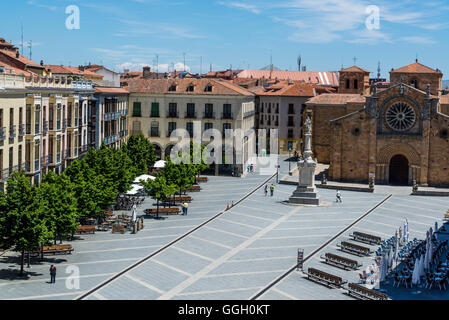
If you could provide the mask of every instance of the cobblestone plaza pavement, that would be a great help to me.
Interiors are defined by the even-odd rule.
[[[0,299],[74,299],[90,292],[85,298],[90,300],[103,299],[182,299],[191,300],[214,299],[250,299],[256,296],[261,299],[352,299],[341,290],[328,288],[307,280],[300,272],[294,271],[266,291],[267,286],[284,274],[296,264],[297,249],[304,249],[304,255],[307,259],[304,268],[312,266],[339,276],[351,282],[358,282],[358,271],[346,271],[321,263],[319,256],[329,252],[352,258],[337,250],[337,243],[347,239],[352,231],[359,231],[379,236],[385,239],[391,237],[408,217],[411,238],[425,238],[425,232],[437,221],[441,225],[444,212],[449,208],[449,201],[442,197],[425,197],[405,195],[402,188],[397,194],[382,193],[342,192],[343,203],[335,203],[335,190],[319,190],[324,205],[320,207],[291,206],[283,203],[291,194],[295,187],[290,185],[276,185],[274,197],[265,197],[261,187],[234,207],[120,276],[94,291],[90,290],[135,263],[185,234],[223,210],[227,203],[235,202],[263,184],[267,176],[252,175],[243,179],[228,177],[210,177],[209,182],[201,185],[203,189],[200,193],[194,193],[188,216],[171,216],[161,221],[146,219],[144,229],[137,234],[116,234],[97,232],[93,235],[82,235],[81,239],[71,242],[75,250],[72,255],[48,257],[41,263],[36,260],[28,270],[32,274],[27,280],[17,278],[18,261],[7,253],[0,257]],[[74,264],[80,268],[80,289],[67,289],[65,283],[65,268]],[[308,256],[371,210],[369,214],[317,252],[312,257]],[[55,264],[58,269],[56,284],[49,284],[49,264]],[[357,258],[365,267],[373,262],[373,257]],[[139,213],[153,204],[148,198],[139,209]]]

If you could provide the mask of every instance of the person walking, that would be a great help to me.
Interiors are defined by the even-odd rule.
[[[274,193],[274,188],[275,188],[273,184],[271,184],[270,189],[270,196],[272,197]]]
[[[187,215],[188,211],[188,205],[186,201],[183,205],[183,215]]]
[[[56,267],[53,265],[51,265],[50,270],[51,282],[49,283],[55,283],[56,275]]]
[[[268,185],[265,185],[264,189],[265,197],[269,196],[268,195]]]
[[[340,202],[341,204],[342,201],[341,197],[341,193],[338,189],[336,195],[336,202]]]

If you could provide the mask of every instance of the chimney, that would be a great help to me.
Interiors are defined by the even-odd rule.
[[[43,60],[41,60],[40,63],[41,66],[45,65],[44,64]]]
[[[144,66],[143,69],[143,75],[142,75],[144,79],[146,79],[150,78],[151,74],[151,67],[147,66]]]
[[[16,58],[19,58],[20,55],[18,51],[16,53]]]

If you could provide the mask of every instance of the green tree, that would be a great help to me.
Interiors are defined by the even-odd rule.
[[[73,184],[73,189],[78,202],[78,217],[99,216],[106,207],[108,205],[113,204],[117,196],[117,192],[114,185],[109,184],[106,178],[102,174],[97,174],[94,170],[90,168],[86,161],[82,160],[75,160],[62,174],[67,176]]]
[[[87,162],[88,166],[96,172],[94,173],[104,176],[107,181],[107,184],[114,187],[115,192],[118,194],[129,190],[130,186],[136,175],[136,170],[134,169],[132,161],[127,154],[122,150],[109,147],[103,144],[98,150],[90,149],[89,151],[83,159]]]
[[[159,201],[167,201],[172,195],[176,193],[177,189],[178,189],[176,185],[168,182],[164,176],[158,176],[155,180],[149,180],[141,182],[144,187],[147,194],[157,201],[157,218],[159,218]]]
[[[131,160],[132,164],[135,169],[136,176],[148,173],[148,168],[153,166],[156,160],[156,157],[154,152],[154,148],[150,141],[146,138],[145,138],[143,134],[134,135],[129,138],[126,144],[123,145],[122,149],[128,156]]]
[[[74,187],[69,178],[65,175],[58,175],[51,171],[43,177],[43,181],[38,189],[39,210],[39,214],[46,223],[47,229],[53,231],[54,243],[58,238],[62,243],[62,239],[70,235],[74,234],[78,226],[77,217],[78,219],[77,201],[74,190]]]
[[[0,205],[2,206],[0,222],[2,239],[1,245],[3,249],[8,249],[21,253],[21,260],[20,275],[24,274],[23,273],[25,251],[33,251],[47,243],[53,236],[52,232],[47,229],[45,222],[39,215],[37,211],[38,204],[36,195],[37,193],[36,187],[31,185],[29,179],[21,172],[14,172],[7,182],[7,195],[0,200]]]

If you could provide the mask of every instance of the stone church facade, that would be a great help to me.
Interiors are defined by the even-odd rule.
[[[318,157],[330,163],[329,178],[338,181],[368,182],[373,177],[376,183],[410,185],[415,181],[422,186],[449,186],[449,96],[442,96],[442,73],[417,62],[408,66],[390,71],[390,86],[385,89],[367,89],[365,81],[360,82],[361,77],[367,77],[366,70],[355,67],[341,71],[340,88],[344,84],[343,91],[355,84],[357,92],[346,93],[332,94],[327,97],[317,97],[310,100],[306,111],[312,116],[319,143],[321,138],[326,145],[318,146]],[[330,119],[326,124],[327,128],[320,127],[320,117]],[[323,131],[328,130],[328,140],[323,139]],[[354,82],[365,83],[362,87]]]

